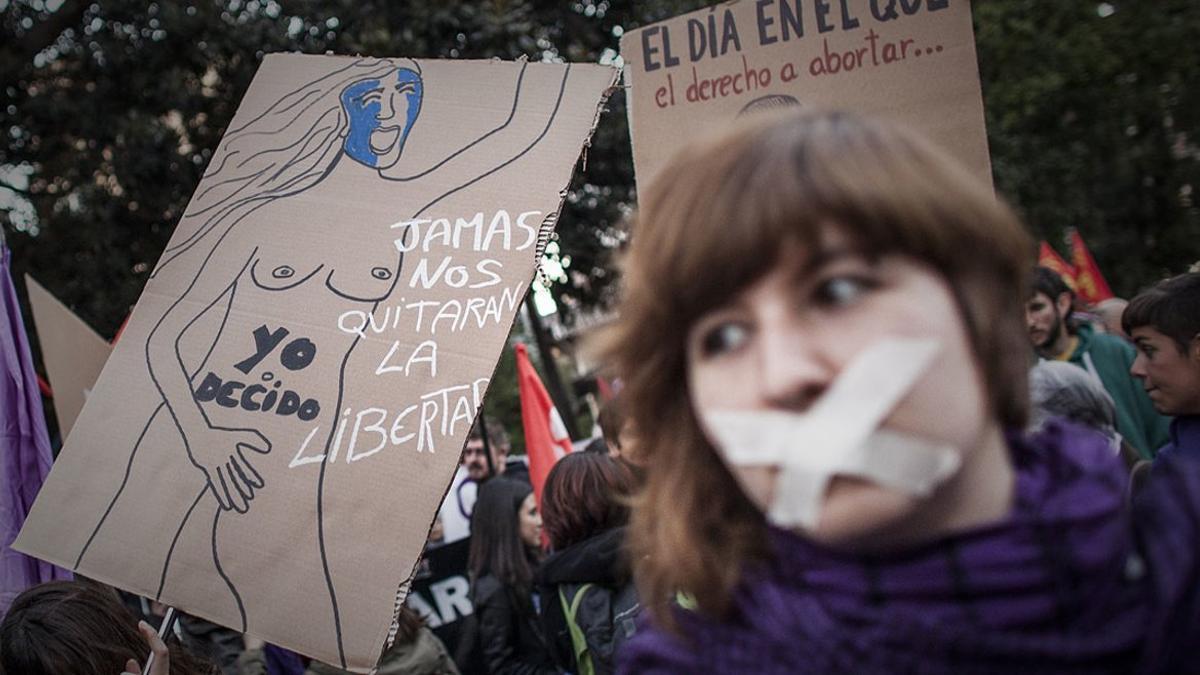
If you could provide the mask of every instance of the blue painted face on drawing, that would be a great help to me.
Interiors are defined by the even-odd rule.
[[[407,137],[419,113],[423,96],[423,85],[419,73],[407,68],[399,68],[391,77],[360,80],[346,87],[340,95],[341,102],[349,118],[349,130],[343,146],[349,156],[364,165],[381,169],[391,167],[399,161]]]

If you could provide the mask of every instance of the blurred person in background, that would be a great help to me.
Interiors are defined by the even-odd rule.
[[[543,490],[542,510],[545,528],[552,552],[545,560],[535,576],[542,600],[542,621],[550,652],[561,671],[583,675],[614,673],[615,657],[626,640],[635,633],[635,621],[641,610],[624,546],[629,501],[635,481],[630,466],[601,452],[577,452],[562,457],[549,472]]]
[[[1179,455],[1200,461],[1200,273],[1191,272],[1163,281],[1132,299],[1121,321],[1137,347],[1138,355],[1131,368],[1131,374],[1140,381],[1157,410],[1165,415],[1174,415],[1170,433],[1170,443],[1160,451],[1160,456]]]
[[[493,419],[480,416],[470,430],[462,455],[461,462],[469,479],[477,483],[482,482],[496,475],[503,475],[506,470],[507,461],[511,446],[508,436],[502,425]],[[489,462],[485,448],[491,449],[491,461]],[[484,439],[484,428],[487,433],[487,440]],[[482,429],[480,419],[484,423]]]
[[[1169,420],[1156,412],[1141,385],[1128,373],[1136,354],[1130,342],[1116,336],[1097,333],[1089,323],[1074,321],[1071,316],[1075,295],[1059,275],[1045,267],[1037,266],[1034,271],[1032,290],[1026,303],[1025,312],[1030,341],[1040,358],[1069,362],[1090,372],[1100,380],[1116,405],[1117,429],[1142,458],[1149,459],[1168,441]]]
[[[1141,460],[1136,451],[1124,441],[1115,428],[1115,405],[1099,380],[1084,370],[1062,361],[1041,361],[1030,370],[1031,429],[1040,429],[1056,418],[1066,419],[1102,434],[1107,440],[1114,454],[1119,455],[1130,471]]]
[[[503,475],[509,468],[508,455],[511,449],[510,440],[502,425],[492,418],[479,415],[470,430],[460,458],[460,464],[439,510],[438,519],[441,525],[441,535],[437,543],[446,544],[466,538],[470,533],[470,523],[479,485],[494,476]],[[515,466],[507,477],[521,479],[523,470],[524,480],[528,483],[528,469],[518,460],[519,466]],[[487,437],[483,437],[485,428]]]
[[[376,667],[374,675],[458,675],[459,671],[442,643],[425,624],[424,620],[409,606],[403,604],[397,617],[397,632],[392,646],[385,651]],[[239,675],[289,675],[293,673],[305,675],[349,675],[350,671],[317,661],[309,661],[295,654],[267,645],[257,638],[246,637],[247,650],[239,659]]]
[[[144,621],[138,622],[122,604],[113,590],[84,581],[62,581],[42,584],[29,589],[16,598],[0,625],[0,671],[6,675],[117,675],[122,672],[141,673],[141,666],[153,650],[156,660],[148,675],[218,675],[216,667],[195,656],[170,636],[170,646],[159,638],[156,630]]]
[[[1100,301],[1093,306],[1094,311],[1099,317],[1103,325],[1105,332],[1129,341],[1130,337],[1124,330],[1121,323],[1121,317],[1128,304],[1127,300],[1120,298],[1114,297]]]
[[[532,489],[528,483],[502,478],[494,478],[481,485],[471,522],[471,541],[468,565],[474,614],[477,624],[477,646],[488,671],[494,675],[531,675],[555,672],[538,620],[540,599],[535,595],[533,584],[534,570],[540,561],[542,521]]]

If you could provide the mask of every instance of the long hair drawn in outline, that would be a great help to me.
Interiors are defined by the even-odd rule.
[[[252,292],[299,294],[339,313],[349,307],[373,311],[393,292],[403,265],[402,253],[389,245],[390,262],[376,259],[369,269],[348,269],[327,260],[309,265],[270,265],[269,243],[248,235],[279,225],[261,216],[272,204],[336,181],[340,172],[374,169],[373,178],[397,185],[396,195],[421,205],[409,217],[417,218],[445,198],[512,164],[535,147],[547,134],[559,112],[571,67],[563,67],[556,94],[531,101],[525,87],[526,63],[516,72],[511,110],[503,121],[429,165],[402,174],[404,145],[418,123],[426,85],[414,61],[359,59],[279,98],[261,114],[228,132],[214,161],[181,224],[178,241],[166,250],[151,279],[168,269],[190,278],[183,293],[159,316],[144,345],[146,369],[160,399],[133,442],[122,479],[76,559],[78,569],[114,510],[133,498],[125,490],[137,468],[140,448],[155,426],[172,429],[183,450],[169,461],[184,459],[194,468],[198,490],[173,508],[179,523],[160,544],[161,570],[156,597],[163,597],[176,548],[194,532],[207,536],[215,573],[237,607],[243,633],[249,626],[247,608],[237,586],[222,565],[217,534],[223,520],[249,512],[250,505],[267,487],[270,472],[257,468],[273,442],[251,425],[221,425],[208,414],[216,409],[199,394],[232,315],[244,313],[238,299]],[[329,600],[337,652],[345,667],[340,611],[326,549],[324,480],[327,462],[321,461],[315,483],[317,558]],[[340,359],[333,405],[325,408],[335,419],[344,399],[346,365],[361,339],[355,335],[348,345],[331,353]],[[188,363],[179,343],[194,330],[213,337],[203,357]],[[443,171],[466,166],[477,169],[440,188],[427,180]],[[268,343],[278,334],[264,326],[254,337]],[[335,424],[329,424],[324,448],[329,452]],[[211,524],[197,516],[200,510],[212,511]],[[168,448],[146,459],[150,462],[176,448]],[[309,360],[323,351],[311,343]],[[511,124],[519,116],[536,124]],[[346,244],[336,234],[330,246]]]

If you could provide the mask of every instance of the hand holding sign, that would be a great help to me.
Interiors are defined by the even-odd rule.
[[[209,486],[222,509],[245,513],[254,497],[255,490],[263,488],[265,481],[246,456],[245,450],[249,449],[261,454],[268,454],[271,449],[271,443],[263,434],[251,429],[230,429],[215,427],[194,436],[189,446],[189,456],[193,464],[205,473]]]
[[[169,649],[163,640],[151,626],[144,621],[138,623],[138,630],[150,645],[154,658],[154,662],[144,675],[168,675],[170,671]],[[125,671],[120,675],[143,675],[140,664],[135,659],[129,659],[125,665]]]

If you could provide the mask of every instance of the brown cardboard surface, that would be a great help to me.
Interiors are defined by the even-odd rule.
[[[690,139],[714,133],[743,114],[758,109],[793,105],[851,110],[890,119],[920,131],[965,163],[980,179],[992,180],[969,0],[741,0],[711,6],[624,34],[621,41],[638,186],[645,188],[665,161]]]
[[[33,317],[49,381],[54,393],[53,401],[62,439],[66,440],[112,349],[109,343],[31,277],[26,275],[25,280],[29,295]]]
[[[189,205],[14,546],[20,550],[331,663],[364,672],[376,663],[392,621],[397,589],[407,585],[534,268],[540,228],[558,213],[569,179],[617,71],[594,65],[270,55],[265,59]]]

